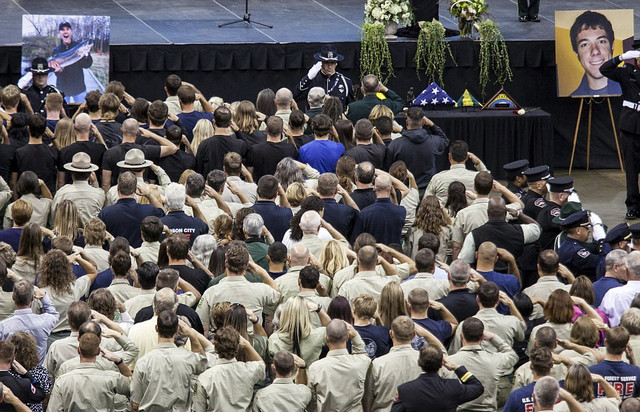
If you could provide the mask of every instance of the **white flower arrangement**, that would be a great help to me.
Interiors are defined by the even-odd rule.
[[[365,23],[380,23],[385,24],[391,22],[395,22],[402,25],[410,25],[413,19],[413,13],[410,4],[408,0],[367,0],[364,11],[365,13]]]

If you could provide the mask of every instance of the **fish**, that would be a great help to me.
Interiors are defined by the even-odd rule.
[[[84,40],[74,47],[62,53],[57,54],[52,56],[49,62],[56,61],[60,67],[65,67],[73,64],[89,54],[90,51],[93,46],[93,43],[90,43],[89,40]]]

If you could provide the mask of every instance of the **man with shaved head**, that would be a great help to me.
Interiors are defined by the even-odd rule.
[[[380,293],[386,284],[392,281],[398,281],[397,276],[380,276],[376,271],[376,266],[378,262],[378,254],[377,249],[373,246],[363,246],[357,253],[358,271],[352,279],[345,282],[339,289],[338,294],[345,297],[352,303],[359,295],[366,294],[370,294],[378,302],[380,297]]]
[[[517,259],[522,256],[524,249],[524,245],[538,240],[540,233],[540,227],[537,222],[521,212],[514,212],[513,215],[519,219],[520,224],[511,224],[506,221],[507,210],[505,202],[501,197],[494,197],[489,200],[487,210],[488,218],[488,222],[475,229],[466,237],[461,251],[459,257],[469,263],[474,263],[476,258],[475,253],[483,242],[488,241],[494,242],[497,247],[507,250],[510,253]],[[498,271],[503,272],[507,270],[507,266],[505,262],[498,261],[496,265]]]
[[[406,209],[402,206],[398,206],[391,203],[390,194],[393,188],[390,176],[386,174],[378,174],[374,184],[374,188],[376,195],[376,199],[375,203],[362,209],[356,220],[351,239],[354,242],[358,235],[364,232],[371,234],[380,243],[387,245],[394,243],[401,243],[401,235],[406,216]]]
[[[289,124],[289,118],[292,111],[293,95],[291,91],[287,88],[280,88],[275,95],[274,102],[276,106],[276,112],[274,116],[281,118],[284,124]]]
[[[286,302],[289,298],[296,296],[300,293],[300,287],[298,282],[300,271],[306,266],[310,265],[312,260],[310,253],[306,246],[301,243],[296,243],[289,251],[289,255],[288,259],[289,265],[289,269],[287,273],[277,278],[275,281],[281,293],[282,299],[282,303]],[[319,282],[325,289],[328,294],[330,292],[331,280],[327,275],[320,273],[319,278]]]
[[[486,280],[496,283],[500,289],[512,298],[521,290],[521,283],[519,271],[514,257],[510,252],[505,249],[496,247],[495,243],[488,241],[484,241],[478,248],[476,254],[476,271],[482,275]],[[508,274],[501,273],[494,270],[495,266],[499,259],[508,264]],[[501,303],[497,309],[500,313],[507,314],[506,308]]]
[[[308,368],[308,384],[317,401],[317,410],[321,412],[334,411],[363,411],[362,401],[367,373],[370,365],[370,360],[366,353],[364,343],[352,325],[338,319],[334,319],[326,327],[326,341],[329,351],[326,357],[315,362]],[[347,342],[350,338],[352,349],[351,355],[347,350]]]

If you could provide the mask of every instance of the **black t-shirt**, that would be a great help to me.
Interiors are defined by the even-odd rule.
[[[122,134],[121,130],[122,124],[116,121],[99,121],[96,125],[97,128],[102,135],[103,139],[109,148],[119,145],[122,141]]]
[[[236,137],[244,141],[249,147],[258,144],[266,142],[267,138],[266,133],[262,131],[255,130],[255,132],[249,133],[242,131],[236,131]]]
[[[71,163],[74,155],[80,152],[86,153],[90,156],[91,162],[99,167],[102,167],[103,156],[107,149],[101,144],[88,141],[79,141],[81,142],[76,142],[62,149],[59,154],[57,165],[58,171],[66,173],[65,183],[72,183],[71,172],[70,172],[63,168],[66,163]],[[96,171],[96,176],[99,182],[101,182],[102,175],[100,170]]]
[[[14,164],[12,170],[20,174],[26,171],[31,171],[35,173],[39,179],[43,180],[51,192],[54,193],[56,188],[57,166],[58,151],[53,147],[48,146],[44,144],[28,144],[15,151]]]
[[[204,335],[204,329],[201,321],[199,317],[195,311],[191,308],[183,304],[179,304],[176,312],[178,316],[182,316],[186,317],[189,321],[192,327],[200,333]],[[137,324],[153,318],[154,314],[152,306],[148,306],[141,309],[136,315],[133,323]]]
[[[167,267],[178,271],[181,278],[193,286],[199,293],[203,294],[207,288],[208,284],[211,279],[202,269],[191,268],[185,265],[170,265]]]
[[[277,165],[281,160],[287,157],[297,158],[297,150],[292,144],[287,141],[282,141],[277,143],[271,142],[266,142],[257,144],[250,147],[247,156],[247,166],[253,166],[253,178],[257,182],[262,176],[275,173]]]
[[[115,146],[109,149],[104,153],[102,163],[102,169],[107,170],[112,172],[111,177],[111,186],[116,185],[120,170],[116,163],[123,161],[128,150],[135,149],[140,149],[144,154],[146,160],[150,160],[155,163],[160,159],[161,147],[149,145],[144,146],[134,143],[124,143]]]
[[[158,164],[168,175],[172,182],[178,182],[181,175],[186,169],[195,169],[196,161],[195,156],[187,153],[179,149],[175,154],[161,158],[158,162]]]
[[[382,356],[388,353],[393,344],[390,337],[388,327],[373,325],[372,324],[365,326],[353,326],[360,335],[365,345],[366,352],[370,359],[374,359]]]
[[[196,171],[204,176],[213,170],[223,170],[223,160],[225,155],[230,152],[238,153],[244,159],[247,153],[247,145],[242,139],[237,139],[235,135],[223,136],[225,135],[215,135],[201,142],[198,148],[196,158]]]
[[[377,169],[382,169],[384,166],[384,162],[386,151],[386,146],[377,144],[368,144],[366,145],[356,145],[345,152],[345,155],[354,158],[357,164],[367,161],[371,162]]]
[[[370,205],[375,203],[376,197],[375,193],[373,188],[367,188],[365,189],[357,189],[353,191],[350,195],[352,199],[356,204],[360,210],[361,210]]]
[[[314,138],[313,134],[304,134],[302,135],[293,137],[295,143],[298,148],[299,148],[308,143],[314,140]]]

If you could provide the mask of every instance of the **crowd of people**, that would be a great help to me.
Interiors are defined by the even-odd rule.
[[[294,89],[262,90],[254,101],[225,102],[219,98],[206,99],[196,87],[172,74],[165,79],[166,101],[131,97],[119,81],[111,81],[104,92],[91,91],[74,113],[67,113],[61,95],[39,83],[27,94],[11,84],[1,91],[0,202],[4,215],[0,241],[0,410],[35,411],[117,410],[122,411],[456,411],[639,411],[640,297],[640,225],[621,224],[607,231],[597,213],[583,209],[571,177],[551,177],[548,166],[518,160],[503,166],[508,180],[502,185],[462,140],[452,140],[417,107],[410,107],[371,74],[361,80],[362,99],[354,100],[350,80],[336,75],[337,50],[326,45],[316,57],[318,62]],[[451,167],[438,171],[436,157],[446,154]],[[39,95],[44,110],[33,111]]]

